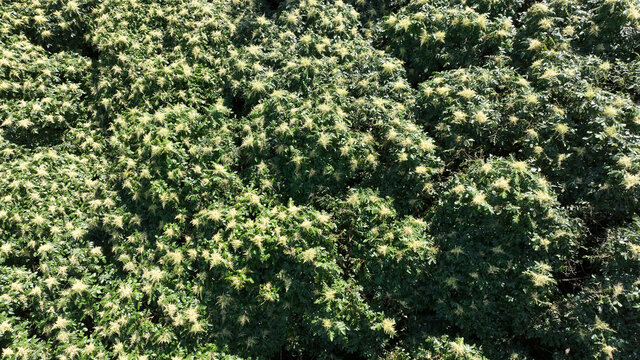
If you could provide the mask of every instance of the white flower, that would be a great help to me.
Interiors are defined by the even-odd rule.
[[[313,262],[313,261],[317,255],[317,250],[313,248],[303,251],[301,255],[304,262]]]
[[[4,334],[6,332],[10,332],[12,331],[12,327],[10,323],[8,321],[4,321],[4,322],[0,324],[0,334]]]
[[[75,228],[71,233],[72,238],[76,240],[77,240],[83,236],[84,234],[84,230],[80,228]]]
[[[543,45],[543,44],[540,40],[536,39],[532,39],[529,43],[528,50],[536,50],[540,49]]]
[[[395,320],[388,318],[384,318],[382,321],[382,328],[385,334],[392,336],[396,334],[395,324],[396,324]]]
[[[391,210],[387,207],[388,206],[382,205],[379,210],[378,214],[382,217],[386,217],[390,215],[391,214]]]
[[[153,282],[157,282],[161,280],[164,276],[165,272],[157,268],[155,268],[150,270],[146,269],[143,270],[143,274],[142,276],[143,278],[151,280]]]
[[[531,277],[533,284],[537,287],[543,287],[554,282],[554,279],[550,276],[546,274],[542,274],[534,272],[528,272]]]
[[[472,203],[478,206],[482,206],[487,204],[486,199],[486,195],[482,193],[478,192],[480,193],[475,194],[472,200]]]
[[[521,172],[523,172],[527,170],[528,166],[526,162],[522,161],[513,161],[512,164],[513,167],[517,170]]]
[[[127,284],[121,284],[119,287],[118,291],[121,297],[125,299],[129,298],[131,297],[133,293],[133,289]]]
[[[76,280],[73,284],[71,288],[72,292],[77,293],[81,293],[89,289],[89,287],[86,283],[85,285],[81,280]]]
[[[504,190],[507,191],[510,189],[510,184],[509,186],[510,180],[503,177],[501,177],[496,181],[494,182],[492,186],[498,189]]]
[[[8,254],[11,252],[12,248],[13,245],[11,243],[7,242],[3,244],[0,247],[0,253],[4,254]]]
[[[626,173],[623,178],[622,183],[627,190],[640,184],[640,176],[633,174]]]

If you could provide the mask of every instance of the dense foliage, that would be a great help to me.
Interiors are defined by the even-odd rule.
[[[179,0],[0,0],[0,357],[10,359],[620,359],[640,359],[640,0]]]

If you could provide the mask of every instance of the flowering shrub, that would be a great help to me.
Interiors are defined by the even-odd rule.
[[[515,46],[517,58],[525,60],[529,57],[535,58],[539,51],[552,49],[562,51],[570,50],[574,46],[578,49],[587,53],[596,54],[615,59],[632,60],[638,53],[638,37],[640,33],[640,11],[637,1],[629,0],[618,0],[606,1],[590,0],[588,1],[543,1],[532,4],[522,15],[522,27],[516,36]]]
[[[530,155],[549,177],[561,190],[564,203],[587,204],[591,212],[595,212],[597,217],[627,218],[637,210],[634,196],[629,197],[636,189],[633,179],[635,172],[632,159],[636,157],[638,152],[640,123],[640,107],[627,96],[600,89],[589,80],[607,76],[607,62],[592,62],[576,56],[549,54],[546,58],[535,62],[530,68],[532,83],[538,89],[544,89],[553,103],[553,109],[563,121],[543,121],[530,135],[525,152]],[[560,63],[565,69],[562,73],[555,70]],[[617,176],[616,171],[628,170]]]
[[[103,320],[106,325],[124,316],[132,306],[144,306],[134,310],[150,314],[156,320],[148,324],[151,340],[156,342],[156,350],[171,354],[178,343],[188,352],[211,336],[234,352],[261,355],[277,353],[286,342],[331,350],[335,348],[350,352],[374,349],[378,346],[374,341],[385,340],[383,330],[373,333],[366,324],[382,320],[382,315],[369,310],[360,298],[357,287],[341,280],[341,269],[336,263],[336,244],[332,235],[332,224],[327,215],[295,206],[270,206],[263,204],[256,193],[242,193],[233,202],[212,204],[185,219],[180,216],[149,231],[134,223],[127,231],[131,234],[124,238],[124,232],[114,250],[121,268],[128,273],[129,284],[125,285],[126,297],[119,296],[119,301],[124,303]],[[111,335],[114,340],[122,336],[144,336],[127,314],[121,333]],[[140,254],[140,247],[149,248],[148,255]],[[128,347],[137,348],[136,343],[129,343]]]
[[[83,38],[87,31],[90,13],[97,2],[93,0],[57,0],[35,1],[8,0],[0,4],[3,14],[0,24],[3,35],[20,33],[24,35],[36,44],[40,45],[49,51],[56,51],[71,50],[84,53],[90,53],[93,49],[85,48]]]
[[[153,114],[132,110],[127,114],[117,117],[112,124],[113,136],[109,139],[113,154],[121,160],[115,164],[111,174],[120,184],[122,190],[135,205],[137,211],[144,211],[146,216],[156,215],[169,221],[178,215],[185,216],[198,210],[198,207],[215,200],[230,199],[240,188],[239,179],[228,169],[234,161],[236,151],[227,125],[229,110],[219,102],[214,104],[208,114],[202,114],[181,104],[160,109]]]
[[[237,7],[226,1],[201,2],[193,1],[181,5],[177,2],[171,2],[165,5],[152,1],[136,1],[108,0],[100,3],[91,13],[92,30],[87,35],[89,44],[99,52],[98,67],[91,87],[92,103],[88,106],[94,113],[108,120],[113,119],[113,114],[125,111],[132,107],[147,111],[154,111],[167,104],[181,103],[202,111],[209,104],[217,101],[221,94],[217,90],[221,85],[217,74],[221,61],[226,55],[225,49],[242,22],[244,12],[251,13],[255,7],[251,1],[243,1],[244,7]],[[139,15],[149,14],[148,19]],[[173,29],[165,32],[166,27]]]
[[[273,188],[300,201],[326,194],[344,193],[349,183],[360,182],[373,185],[388,193],[403,192],[406,201],[414,205],[423,197],[423,191],[429,192],[431,175],[438,172],[439,161],[434,155],[434,145],[412,122],[398,119],[388,125],[382,122],[370,126],[352,123],[351,128],[341,115],[344,110],[339,106],[346,100],[337,98],[338,105],[325,99],[319,104],[310,101],[302,102],[291,96],[276,100],[268,100],[256,106],[246,119],[250,121],[244,128],[241,151],[247,162],[246,166],[255,183],[264,188]],[[366,104],[361,103],[362,110],[351,108],[351,114],[366,116],[373,120],[375,116],[387,120],[383,109],[366,109]],[[363,126],[362,130],[352,130]]]
[[[397,11],[408,4],[410,0],[348,0],[346,1],[358,11],[360,20],[365,28],[363,34],[368,37],[374,36],[374,29],[378,24],[381,18]]]
[[[406,99],[411,93],[400,61],[376,49],[357,32],[357,12],[345,5],[327,6],[316,1],[291,9],[285,7],[276,20],[257,17],[250,38],[252,42],[240,48],[232,46],[229,51],[232,56],[223,71],[227,76],[227,83],[233,94],[248,105],[254,105],[261,99],[272,97],[277,98],[281,91],[287,91],[303,97],[320,97],[328,93],[332,96],[339,95],[343,97],[384,96],[394,100]]]
[[[469,360],[480,360],[487,359],[479,348],[472,344],[465,343],[463,338],[452,339],[445,335],[440,337],[432,336],[428,336],[420,341],[412,344],[409,346],[400,347],[384,354],[384,359],[396,359],[403,360],[407,359],[430,358],[436,357],[441,359],[450,360],[460,359]]]
[[[639,6],[638,0],[387,0],[160,0],[5,0],[0,2],[0,358],[5,359],[352,359],[635,359],[639,357],[640,199]]]
[[[248,176],[257,187],[268,187],[297,201],[308,201],[323,194],[333,195],[346,192],[347,184],[361,183],[378,188],[389,195],[403,194],[401,201],[405,206],[422,207],[432,190],[431,177],[440,171],[440,161],[435,155],[433,141],[414,124],[412,114],[402,102],[413,97],[400,62],[376,50],[355,31],[356,19],[353,9],[343,4],[332,7],[322,7],[320,3],[306,2],[298,8],[284,7],[275,24],[266,20],[258,20],[253,34],[254,42],[241,49],[230,50],[235,56],[228,65],[227,82],[235,97],[247,108],[251,108],[242,125],[240,150]]]
[[[105,239],[99,235],[104,227],[123,227],[123,216],[116,208],[116,193],[104,187],[105,160],[88,156],[82,158],[53,148],[38,151],[16,150],[6,147],[4,153],[0,185],[2,201],[0,208],[0,233],[3,241],[0,252],[1,273],[0,282],[0,312],[2,320],[3,357],[46,356],[76,356],[82,353],[90,357],[103,350],[103,344],[99,344],[87,334],[99,310],[93,306],[107,291],[106,282],[116,281],[116,268],[108,260],[109,251],[104,245]]]
[[[514,34],[514,29],[511,19],[507,17],[488,17],[469,7],[457,6],[446,6],[426,1],[415,1],[385,19],[382,26],[388,49],[408,64],[410,78],[424,80],[435,71],[452,69],[482,63],[486,57],[506,51],[511,47],[511,40]]]
[[[596,53],[600,53],[608,57],[619,58],[626,60],[631,60],[637,55],[640,50],[640,5],[637,1],[631,0],[602,1],[588,0],[585,4],[589,12],[588,20],[581,24],[581,31],[580,46],[584,49],[595,50]]]
[[[560,317],[560,321],[551,325],[553,329],[547,333],[546,342],[563,345],[570,355],[580,357],[595,356],[599,358],[607,358],[619,356],[623,358],[634,358],[638,355],[639,330],[637,320],[640,316],[638,307],[639,285],[637,276],[640,264],[640,240],[639,236],[640,221],[636,217],[631,223],[609,230],[599,247],[590,258],[594,265],[601,269],[598,275],[591,276],[586,279],[583,290],[572,295],[560,304],[559,311],[554,317]]]
[[[610,80],[618,90],[628,93],[636,103],[640,100],[640,60],[636,60],[627,63],[623,63],[618,67],[615,68],[610,76]]]
[[[527,78],[519,74],[512,68],[500,65],[490,69],[475,67],[440,72],[437,76],[419,85],[419,94],[417,101],[418,121],[426,128],[428,133],[435,134],[440,149],[448,161],[460,161],[477,152],[497,155],[517,152],[527,137],[527,131],[535,128],[543,121],[559,123],[558,115],[554,114],[547,101],[531,84]]]
[[[64,52],[49,54],[42,47],[30,43],[25,36],[16,35],[2,41],[2,58],[0,62],[0,94],[3,98],[3,102],[0,106],[0,128],[9,139],[17,143],[27,144],[48,143],[57,143],[60,139],[60,132],[66,130],[80,119],[85,117],[84,86],[90,61],[74,54]]]
[[[400,218],[394,210],[393,204],[369,189],[353,190],[345,199],[333,201],[332,208],[338,228],[343,230],[338,234],[343,253],[348,255],[341,262],[343,266],[353,273],[369,294],[372,304],[388,311],[393,310],[399,317],[425,309],[423,293],[427,291],[428,275],[438,250],[427,236],[427,223],[422,219],[409,216]],[[398,278],[403,278],[404,282],[398,282]]]
[[[432,287],[429,292],[440,317],[454,323],[466,334],[473,334],[483,339],[504,339],[506,333],[526,336],[526,331],[538,321],[545,310],[559,293],[555,284],[554,273],[560,273],[572,251],[576,249],[581,226],[566,215],[559,206],[549,183],[526,162],[496,158],[482,162],[475,162],[462,174],[453,178],[447,185],[445,192],[431,214],[429,235],[433,237],[434,246],[438,249]]]
[[[579,2],[575,1],[541,1],[533,4],[520,14],[519,19],[523,26],[518,29],[514,40],[513,59],[529,64],[533,60],[538,60],[540,52],[549,51],[566,51],[571,49],[572,42],[576,41],[579,35],[579,25],[587,15]]]

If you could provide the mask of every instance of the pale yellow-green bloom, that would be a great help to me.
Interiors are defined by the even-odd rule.
[[[395,324],[396,324],[395,320],[388,318],[384,318],[382,321],[382,328],[384,332],[388,335],[393,336],[396,334]]]

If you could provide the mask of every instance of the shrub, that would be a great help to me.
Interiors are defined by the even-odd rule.
[[[24,36],[16,35],[3,40],[0,44],[2,53],[0,64],[0,95],[4,100],[0,107],[0,128],[6,138],[18,144],[55,144],[60,142],[60,133],[75,125],[80,120],[85,118],[86,104],[84,100],[87,72],[91,62],[84,58],[72,53],[62,52],[50,54],[40,46],[31,44]]]
[[[639,3],[633,0],[601,1],[589,0],[584,3],[588,9],[589,16],[581,27],[579,45],[582,49],[609,57],[626,61],[633,60],[640,52],[640,7]]]
[[[563,122],[543,121],[531,133],[525,151],[558,187],[563,203],[586,206],[585,213],[596,219],[604,218],[621,220],[628,219],[635,210],[635,201],[628,197],[635,189],[635,184],[623,182],[624,175],[633,176],[632,166],[620,165],[619,158],[626,165],[626,159],[635,159],[639,142],[638,137],[640,108],[626,96],[599,89],[588,80],[606,74],[602,66],[596,66],[570,55],[555,55],[535,63],[530,67],[532,83],[538,89],[544,88],[554,106],[554,111],[563,118]],[[568,69],[561,73],[556,71],[559,62]],[[625,169],[631,172],[616,175],[615,170]]]
[[[133,224],[118,237],[114,252],[123,269],[127,270],[126,296],[111,300],[123,303],[122,307],[115,307],[104,320],[104,327],[128,313],[119,333],[107,333],[112,342],[148,333],[152,336],[142,344],[130,343],[127,349],[154,350],[163,354],[174,354],[176,344],[189,353],[210,339],[227,346],[229,352],[266,358],[284,349],[299,351],[314,348],[336,351],[358,352],[373,351],[389,337],[381,331],[374,332],[369,328],[382,318],[382,314],[371,311],[360,298],[358,285],[342,280],[341,270],[336,263],[336,243],[331,233],[334,225],[323,214],[291,204],[277,206],[262,203],[258,194],[247,192],[228,202],[211,203],[198,212],[166,222],[155,229]],[[134,319],[152,317],[141,330]],[[140,246],[149,250],[140,254]]]
[[[609,81],[611,81],[614,85],[616,90],[628,93],[633,100],[637,103],[640,101],[640,60],[637,60],[626,63],[622,63],[619,67],[614,68],[613,73]]]
[[[417,206],[419,199],[425,198],[423,191],[430,191],[430,178],[438,172],[439,159],[434,156],[433,143],[410,122],[398,119],[391,123],[378,122],[369,125],[352,123],[350,127],[342,115],[345,111],[340,105],[345,104],[348,110],[351,105],[342,98],[337,98],[335,103],[328,97],[319,102],[302,101],[291,95],[278,100],[268,100],[256,106],[246,119],[250,122],[244,127],[241,151],[249,177],[262,187],[276,190],[299,201],[305,201],[324,196],[344,193],[350,184],[362,183],[377,187],[389,195],[403,193],[409,206]],[[377,115],[383,120],[388,120],[384,110],[367,109],[365,104],[361,103],[363,110],[356,112],[354,108],[350,113],[356,116],[370,111],[370,119]]]
[[[523,13],[520,21],[523,25],[516,36],[514,48],[514,56],[526,62],[529,58],[536,59],[539,52],[545,50],[567,51],[574,48],[590,54],[595,54],[620,61],[631,61],[638,53],[638,37],[640,33],[638,7],[637,2],[630,0],[610,1],[604,2],[593,0],[587,1],[543,1],[533,4]]]
[[[519,22],[523,25],[516,32],[513,49],[513,58],[518,61],[527,64],[539,59],[540,53],[547,51],[566,51],[571,49],[572,42],[576,41],[579,35],[579,25],[587,15],[578,1],[542,1],[531,4],[520,16]]]
[[[422,219],[410,216],[400,217],[396,212],[389,198],[383,198],[377,193],[369,189],[354,189],[345,198],[330,200],[337,227],[340,251],[345,256],[339,262],[363,287],[369,303],[377,308],[395,312],[397,319],[425,311],[424,294],[429,291],[428,284],[437,249],[427,234],[427,223]]]
[[[0,180],[0,235],[3,240],[0,249],[0,311],[3,323],[2,336],[4,354],[49,356],[63,356],[83,352],[89,356],[93,353],[89,345],[96,342],[88,333],[92,331],[92,322],[99,316],[95,305],[107,290],[105,283],[117,280],[117,268],[110,262],[108,240],[101,235],[105,228],[119,228],[126,222],[122,212],[115,208],[116,194],[104,186],[105,160],[95,157],[81,157],[51,148],[44,150],[30,151],[6,147],[1,171],[3,176]]]
[[[444,158],[449,162],[459,163],[469,158],[480,155],[505,155],[518,152],[527,137],[527,130],[536,128],[542,121],[559,122],[546,98],[535,89],[527,78],[519,74],[512,68],[497,64],[492,68],[471,67],[441,72],[426,82],[419,85],[419,95],[416,102],[417,119],[425,128],[428,133],[434,134]]]
[[[447,7],[437,2],[433,4],[425,1],[418,1],[410,4],[385,19],[382,26],[384,37],[388,50],[406,62],[411,81],[427,79],[433,72],[467,66],[482,64],[488,56],[497,55],[509,50],[514,30],[512,21],[505,17],[488,17],[468,7],[456,6]]]
[[[10,34],[15,35],[22,34],[35,44],[42,46],[45,50],[54,52],[67,51],[82,52],[89,55],[94,51],[86,46],[84,35],[88,32],[90,14],[97,2],[93,0],[71,0],[65,1],[59,0],[31,1],[9,0],[3,2],[0,6],[3,15],[0,21],[2,37]]]
[[[230,169],[236,161],[237,154],[228,122],[229,111],[220,101],[211,105],[208,113],[202,114],[196,110],[180,104],[159,109],[153,114],[132,109],[129,113],[116,118],[112,125],[113,135],[110,139],[111,153],[118,161],[113,163],[113,169],[110,174],[122,190],[124,195],[131,199],[136,211],[140,211],[150,218],[169,220],[180,214],[184,216],[199,210],[202,205],[218,200],[230,199],[240,191],[241,187],[238,177]]]
[[[464,338],[457,338],[453,339],[446,335],[441,336],[427,336],[419,342],[413,343],[409,346],[398,346],[384,355],[383,359],[392,359],[405,360],[436,357],[445,360],[480,360],[487,359],[483,354],[480,348],[472,344],[465,343]]]
[[[553,274],[563,272],[572,251],[576,249],[581,227],[561,209],[549,184],[535,169],[525,162],[492,157],[485,162],[477,161],[470,164],[466,171],[450,180],[429,218],[429,235],[434,238],[434,246],[438,249],[431,292],[424,300],[433,303],[438,316],[460,328],[463,334],[493,341],[504,339],[506,333],[526,337],[528,329],[540,320],[551,301],[560,295]]]
[[[412,115],[407,105],[400,102],[412,100],[412,91],[403,76],[404,72],[399,62],[375,49],[355,31],[356,19],[352,8],[341,3],[328,5],[322,2],[303,2],[285,6],[274,24],[266,20],[256,24],[252,44],[231,51],[235,56],[229,60],[226,81],[236,100],[248,114],[242,121],[241,153],[243,173],[257,187],[271,187],[286,200],[289,196],[298,202],[342,194],[352,185],[362,184],[379,189],[389,195],[403,194],[402,206],[413,209],[426,207],[432,187],[431,178],[440,171],[440,161],[434,154],[433,141],[414,124]]]
[[[131,108],[138,108],[144,111],[153,112],[164,106],[182,103],[201,111],[220,97],[218,69],[222,59],[227,55],[226,48],[239,30],[245,13],[251,14],[256,7],[253,1],[245,1],[245,10],[232,6],[229,2],[221,1],[202,3],[198,1],[160,3],[149,1],[132,1],[111,0],[103,2],[93,10],[90,18],[92,29],[88,34],[88,41],[100,54],[91,88],[92,101],[89,109],[105,121],[113,120],[114,116]],[[139,15],[149,14],[144,18]]]
[[[580,291],[567,297],[560,302],[556,313],[549,316],[551,329],[545,329],[546,333],[542,334],[544,341],[552,346],[565,350],[572,356],[582,358],[609,358],[632,359],[637,357],[640,341],[638,323],[640,316],[637,305],[638,299],[638,277],[640,269],[640,240],[639,236],[640,222],[636,217],[632,222],[607,231],[604,238],[589,259],[598,270],[595,274],[586,275]]]
[[[0,0],[0,356],[4,359],[121,359],[142,360],[311,358],[424,359],[639,358],[638,299],[640,212],[640,108],[638,104],[639,8],[638,0],[388,0],[187,0]]]

